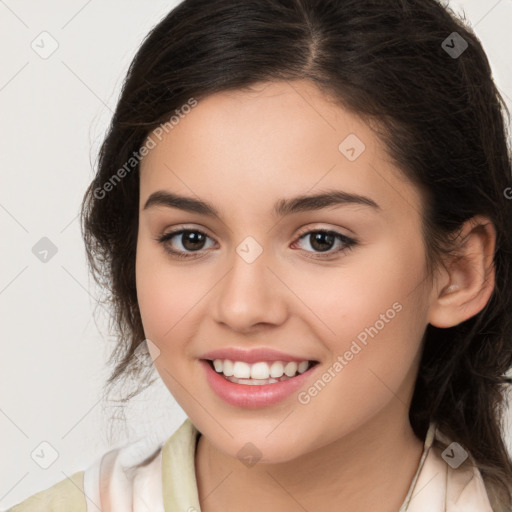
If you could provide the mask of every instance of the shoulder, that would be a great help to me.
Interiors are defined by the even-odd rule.
[[[449,512],[493,512],[487,490],[480,472],[470,453],[466,452],[460,444],[453,442],[441,433],[434,425],[427,436],[431,438],[426,444],[425,459],[411,498],[408,512],[424,511],[422,510]]]
[[[86,502],[90,504],[91,510],[135,510],[151,510],[155,512],[164,512],[161,506],[162,498],[161,457],[162,452],[161,444],[151,437],[145,437],[131,442],[107,452],[86,470],[84,476],[84,490],[86,497]]]
[[[199,510],[194,468],[194,456],[198,431],[187,418],[166,442],[149,437],[139,439],[107,453],[85,472],[84,481],[85,495],[102,510],[123,510],[162,512],[166,510],[186,510],[194,503]]]
[[[158,477],[160,466],[161,445],[156,444],[154,439],[147,437],[126,443],[110,450],[97,457],[86,469],[75,473],[71,476],[60,481],[51,487],[30,496],[5,512],[86,512],[90,510],[131,510],[137,500],[136,494],[142,490],[146,493],[150,490],[152,497],[161,495],[161,484]],[[107,503],[111,508],[105,508]]]
[[[445,476],[446,494],[446,502],[447,510],[462,510],[484,512],[493,512],[485,485],[480,472],[475,462],[469,453],[465,452],[463,448],[457,443],[452,442],[446,447],[436,445],[433,448],[433,456],[436,458],[438,467],[442,467]]]
[[[72,510],[74,512],[86,512],[87,508],[83,489],[84,475],[84,471],[80,471],[50,487],[33,495],[11,508],[5,512],[68,512]]]
[[[199,432],[188,418],[165,442],[150,436],[136,440],[110,450],[99,457],[86,469],[44,491],[30,497],[6,512],[81,512],[103,510],[145,512],[165,512],[165,510],[200,510],[194,466],[194,458]]]

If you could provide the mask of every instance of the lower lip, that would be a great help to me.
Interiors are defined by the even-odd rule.
[[[247,385],[234,383],[229,381],[220,374],[215,371],[206,360],[199,360],[205,370],[207,379],[212,389],[222,399],[233,406],[248,408],[259,408],[272,405],[278,403],[299,390],[311,376],[319,364],[317,364],[305,372],[294,377],[281,382],[262,385]]]

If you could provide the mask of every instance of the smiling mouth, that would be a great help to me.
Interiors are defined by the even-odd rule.
[[[205,359],[212,370],[230,382],[237,384],[252,385],[264,385],[277,383],[292,379],[309,371],[319,363],[318,361],[303,361],[308,364],[296,365],[294,366],[289,363],[283,363],[279,361],[274,361],[271,363],[280,363],[282,366],[272,364],[270,367],[271,373],[267,378],[257,378],[247,377],[247,375],[236,377],[233,373],[232,366],[229,366],[230,369],[225,372],[232,375],[225,375],[223,371],[219,371],[224,365],[219,363],[216,359],[217,369],[215,367],[214,361],[209,359]],[[255,363],[259,365],[267,363]],[[246,365],[250,367],[251,369],[251,365]]]

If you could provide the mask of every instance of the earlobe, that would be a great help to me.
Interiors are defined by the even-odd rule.
[[[446,273],[445,278],[448,282],[433,299],[429,313],[429,323],[436,327],[445,328],[457,325],[479,313],[488,302],[493,292],[495,281],[495,271],[493,262],[496,239],[496,229],[488,217],[476,216],[465,223],[458,238],[457,255],[450,258],[446,265]]]

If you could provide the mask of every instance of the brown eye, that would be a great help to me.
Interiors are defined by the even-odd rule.
[[[171,254],[181,257],[187,257],[192,256],[186,253],[193,253],[203,250],[206,242],[210,237],[201,231],[189,229],[181,229],[163,235],[156,240],[163,244],[166,251]]]
[[[331,249],[336,240],[335,236],[329,233],[323,232],[315,232],[317,233],[306,235],[310,237],[310,245],[316,250],[322,252]]]
[[[183,231],[181,234],[181,242],[183,247],[187,250],[192,251],[202,249],[204,245],[206,238],[204,234],[196,231]]]
[[[298,236],[300,241],[304,240],[308,241],[312,251],[307,250],[307,252],[320,253],[326,253],[325,256],[330,256],[349,250],[358,243],[355,240],[335,231],[329,230],[311,230]],[[324,254],[319,254],[318,257],[324,257]],[[336,249],[332,250],[334,246],[335,248],[338,241],[338,245]]]

